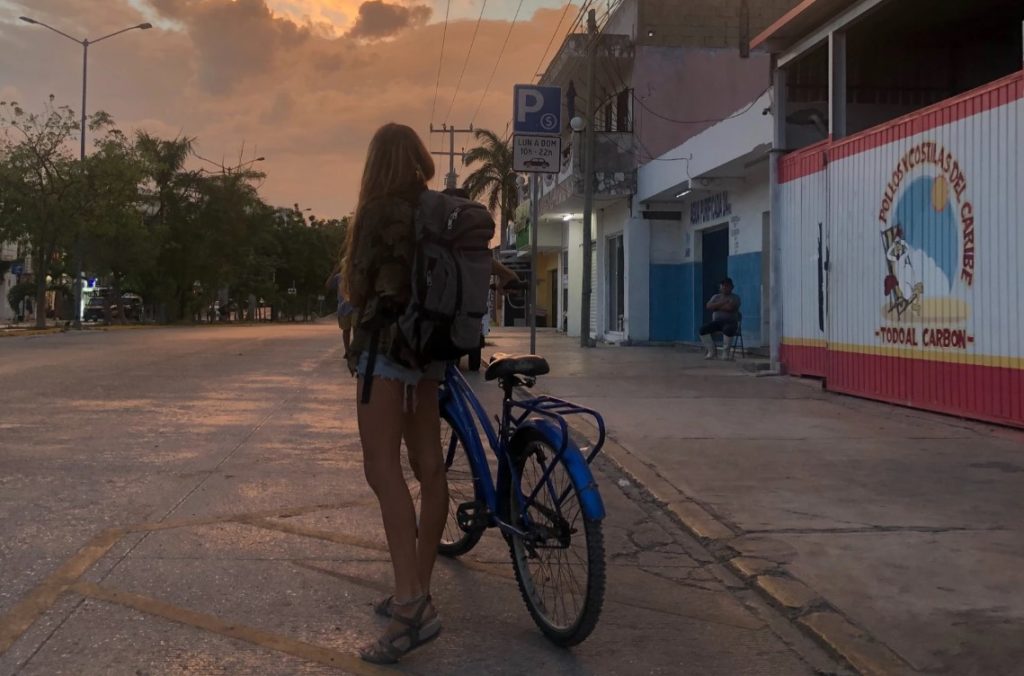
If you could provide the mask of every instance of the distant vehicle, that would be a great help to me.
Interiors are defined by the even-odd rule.
[[[549,161],[541,158],[534,158],[526,161],[524,165],[528,167],[547,168],[551,165]]]
[[[98,293],[91,297],[83,313],[82,321],[103,321],[106,317],[106,310],[109,305],[110,317],[114,319],[118,318],[118,307],[106,294]],[[131,293],[124,293],[121,297],[121,307],[124,313],[124,318],[130,320],[141,320],[143,311],[143,300],[141,296]]]

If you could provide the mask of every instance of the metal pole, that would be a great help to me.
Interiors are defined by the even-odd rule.
[[[81,221],[75,238],[73,254],[74,258],[74,270],[75,278],[73,284],[73,291],[75,307],[73,314],[73,328],[82,329],[82,294],[83,255],[81,239],[83,235]],[[87,112],[87,84],[89,40],[85,38],[82,42],[83,48],[83,74],[80,142],[80,157],[81,167],[84,173],[86,154]]]
[[[779,184],[778,164],[786,146],[786,72],[778,67],[773,56],[771,62],[771,75],[774,92],[772,113],[774,117],[773,146],[769,156],[770,196],[770,249],[769,253],[770,319],[770,368],[777,373],[781,369],[780,351],[783,330],[782,311],[783,302],[781,264],[782,259],[781,236],[781,194]]]
[[[455,153],[454,149],[455,141],[455,129],[453,127],[449,129],[449,172],[446,178],[446,188],[451,189],[456,188],[457,181],[454,162]]]
[[[581,311],[580,326],[580,343],[582,347],[593,347],[590,336],[590,321],[592,278],[591,260],[592,256],[592,245],[591,240],[592,232],[595,135],[594,136],[595,74],[596,42],[597,36],[596,11],[592,8],[588,13],[588,31],[589,41],[587,61],[586,84],[587,88],[586,123],[584,134],[584,163],[583,263]]]
[[[530,222],[531,250],[531,276],[529,292],[529,300],[530,354],[536,354],[536,333],[538,266],[539,195],[540,179],[539,174],[533,173],[531,177],[531,218]]]

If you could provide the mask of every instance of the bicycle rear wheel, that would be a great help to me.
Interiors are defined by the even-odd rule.
[[[480,528],[463,529],[458,522],[458,510],[460,505],[475,501],[474,469],[471,464],[466,447],[458,430],[445,415],[441,417],[441,445],[444,456],[449,497],[448,514],[438,551],[444,556],[455,557],[469,552],[479,541],[484,530]]]
[[[520,490],[509,487],[511,520],[516,528],[525,531],[524,535],[511,535],[508,539],[519,588],[534,621],[549,640],[562,647],[576,646],[588,637],[596,625],[602,608],[605,586],[605,560],[601,522],[585,518],[578,495],[583,486],[578,486],[563,462],[558,461],[533,502],[524,510],[520,502],[532,493],[555,458],[556,451],[538,432],[523,435],[510,455],[520,478]]]

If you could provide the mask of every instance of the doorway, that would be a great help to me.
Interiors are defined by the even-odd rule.
[[[619,234],[608,238],[607,243],[607,313],[607,332],[624,332],[624,290],[625,279],[623,237]]]
[[[728,226],[724,225],[702,232],[702,284],[700,306],[703,310],[703,324],[711,321],[711,311],[705,308],[707,301],[718,292],[720,281],[728,275],[729,237]]]
[[[555,322],[558,312],[558,269],[553,269],[548,272],[549,295],[550,293],[549,303],[551,321],[545,326],[557,326]]]

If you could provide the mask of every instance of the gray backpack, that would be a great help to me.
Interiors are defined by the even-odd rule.
[[[406,345],[422,366],[430,362],[455,360],[480,347],[481,323],[488,309],[487,303],[492,265],[492,256],[489,246],[495,231],[495,223],[489,211],[480,203],[426,189],[420,196],[414,222],[416,243],[412,273],[410,302],[397,321]]]

